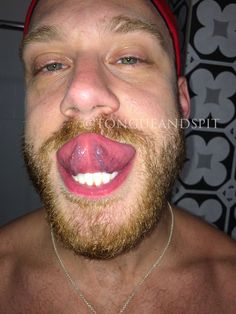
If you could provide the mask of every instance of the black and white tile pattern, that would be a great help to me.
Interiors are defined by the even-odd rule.
[[[197,127],[191,126],[186,130],[187,154],[185,165],[173,192],[173,200],[177,205],[190,211],[206,220],[236,239],[236,105],[236,3],[232,0],[192,0],[192,2],[180,1],[171,1],[173,9],[176,13],[177,19],[182,19],[180,25],[184,31],[186,41],[187,59],[185,69],[185,73],[189,81],[191,100],[191,119],[204,119],[210,121],[208,125]],[[181,10],[185,10],[189,9],[187,15],[178,14]],[[189,16],[189,24],[186,17]]]

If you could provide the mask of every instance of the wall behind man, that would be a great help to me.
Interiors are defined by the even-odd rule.
[[[175,189],[173,199],[178,206],[189,209],[193,213],[213,224],[236,239],[236,112],[235,108],[236,98],[236,7],[235,0],[193,0],[189,14],[190,20],[188,33],[187,58],[185,73],[189,81],[191,100],[191,114],[190,121],[194,118],[190,127],[186,129],[187,157],[184,167]],[[183,1],[172,0],[171,2],[180,20],[184,20],[186,6]]]
[[[0,176],[0,224],[2,225],[11,220],[40,206],[40,202],[38,197],[29,183],[25,170],[23,160],[21,154],[21,147],[24,122],[24,92],[23,69],[18,56],[18,49],[20,41],[22,37],[22,32],[2,29],[0,29],[0,121]],[[0,5],[0,20],[23,21],[29,0],[13,0],[1,0]]]
[[[187,157],[183,171],[173,191],[173,200],[178,206],[185,208],[221,229],[236,239],[236,123],[235,118],[236,78],[235,74],[236,66],[236,21],[236,5],[234,0],[192,0],[192,2],[185,0],[169,0],[179,21],[181,31],[182,49],[187,46],[187,60],[185,68],[185,72],[189,80],[192,105],[191,119],[204,119],[206,123],[196,127],[194,120],[190,127],[186,128],[187,152]],[[0,109],[0,134],[1,152],[0,175],[0,224],[2,225],[15,218],[31,211],[40,206],[40,201],[30,184],[27,177],[20,151],[24,120],[24,88],[22,67],[18,58],[18,47],[21,37],[21,32],[0,29],[1,48],[0,53]],[[0,19],[23,21],[25,13],[29,0],[10,0],[1,0],[0,9]],[[214,119],[219,119],[215,127]]]

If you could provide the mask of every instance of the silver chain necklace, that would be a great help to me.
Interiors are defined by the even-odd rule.
[[[118,314],[120,314],[124,313],[127,307],[137,292],[144,282],[150,275],[157,266],[159,265],[165,254],[170,245],[172,239],[174,226],[174,214],[171,205],[168,203],[171,215],[171,223],[169,236],[166,244],[161,254],[147,272],[135,286],[134,288],[128,297],[119,311]],[[86,304],[92,314],[97,314],[97,312],[94,307],[86,298],[78,286],[72,278],[70,274],[60,256],[56,246],[54,235],[52,229],[51,232],[51,237],[54,251],[57,258],[59,264],[68,280],[72,286],[73,288],[78,294],[82,301]]]

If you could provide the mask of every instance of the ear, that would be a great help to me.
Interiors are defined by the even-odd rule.
[[[183,118],[188,119],[190,114],[190,98],[188,88],[187,81],[185,77],[182,76],[178,78],[178,84],[179,96],[179,100],[182,112]]]

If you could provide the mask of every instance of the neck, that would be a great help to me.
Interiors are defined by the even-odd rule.
[[[157,226],[150,235],[143,240],[137,247],[129,252],[116,257],[110,260],[89,260],[81,256],[77,256],[70,251],[64,248],[63,247],[60,242],[55,241],[57,249],[59,255],[73,279],[82,289],[88,287],[93,281],[93,286],[102,287],[106,287],[110,289],[114,286],[125,287],[129,290],[132,287],[138,282],[162,254],[170,235],[172,220],[170,211],[166,209],[162,211],[164,212]],[[165,261],[171,253],[169,249],[165,256]]]

